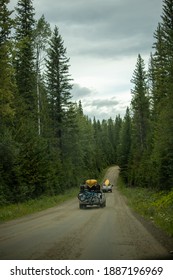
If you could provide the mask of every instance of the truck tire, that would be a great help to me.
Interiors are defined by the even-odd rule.
[[[79,202],[79,208],[82,209],[86,208],[87,207],[83,204],[80,204]]]
[[[100,207],[103,208],[106,206],[106,202],[105,202],[101,204]]]

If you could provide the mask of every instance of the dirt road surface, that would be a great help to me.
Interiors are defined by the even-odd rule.
[[[107,172],[106,176],[114,186],[112,193],[106,194],[106,208],[95,208],[79,209],[79,205],[77,197],[58,206],[41,212],[8,222],[0,224],[0,259],[7,260],[9,259],[14,260],[39,259],[48,260],[52,259],[71,260],[105,260],[142,259],[170,259],[169,248],[165,247],[148,229],[132,212],[127,205],[124,198],[117,189],[117,180],[119,172],[118,167],[111,167]]]

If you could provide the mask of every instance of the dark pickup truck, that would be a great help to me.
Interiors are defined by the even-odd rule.
[[[86,180],[85,184],[80,186],[80,191],[78,195],[79,205],[79,207],[80,209],[85,208],[88,206],[94,206],[105,207],[106,205],[106,199],[105,195],[102,191],[100,186],[97,182],[97,180],[91,179],[87,180]]]

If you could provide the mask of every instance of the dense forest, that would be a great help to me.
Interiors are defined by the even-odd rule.
[[[121,174],[127,186],[138,186],[160,190],[171,190],[173,183],[173,0],[163,0],[163,8],[161,19],[154,34],[153,51],[150,55],[148,70],[140,54],[138,54],[135,68],[132,78],[132,99],[123,118],[115,113],[115,119],[97,120],[97,116],[92,120],[83,114],[82,102],[76,103],[72,101],[72,94],[73,80],[70,74],[70,63],[62,37],[56,25],[52,31],[43,14],[39,20],[35,20],[35,11],[32,0],[19,0],[14,12],[8,9],[9,0],[0,0],[0,160],[0,205],[20,202],[45,195],[49,196],[58,194],[81,183],[87,178],[97,178],[102,170],[113,163],[120,166]]]

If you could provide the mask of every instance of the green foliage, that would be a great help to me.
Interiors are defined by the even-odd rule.
[[[132,118],[132,143],[135,147],[135,151],[136,150],[138,154],[143,152],[147,144],[146,142],[147,140],[148,125],[149,119],[149,100],[147,94],[147,84],[146,82],[147,78],[145,70],[145,65],[143,60],[139,54],[138,57],[135,71],[134,72],[132,80],[131,80],[134,85],[134,90],[133,88],[132,93],[131,110],[133,115]]]
[[[171,189],[173,185],[173,150],[172,146],[173,136],[173,98],[172,94],[173,84],[173,39],[173,28],[172,17],[173,1],[167,0],[163,2],[163,6],[162,21],[159,25],[156,31],[155,36],[156,41],[154,45],[155,49],[153,57],[153,72],[154,74],[153,79],[152,100],[154,105],[153,110],[154,114],[152,128],[153,126],[153,150],[151,156],[151,162],[155,167],[154,174],[156,175],[152,177],[152,181],[153,185],[157,188],[163,189]]]
[[[37,199],[31,199],[26,202],[16,204],[12,204],[5,206],[0,206],[0,220],[1,222],[8,221],[14,219],[40,211],[42,211],[49,208],[57,206],[63,202],[75,197],[77,197],[76,196],[78,192],[78,188],[71,188],[73,189],[67,191],[62,194],[51,196],[42,196]]]
[[[141,215],[153,221],[154,221],[154,223],[160,227],[172,236],[173,236],[173,189],[169,192],[161,191],[157,191],[150,189],[135,187],[137,188],[128,188],[126,187],[121,179],[119,179],[119,190],[128,198],[128,202],[131,208],[132,208]]]
[[[13,120],[13,117],[15,112],[13,102],[15,90],[14,71],[12,67],[11,54],[12,45],[10,42],[10,37],[11,29],[13,26],[13,21],[10,17],[12,13],[13,12],[8,10],[7,5],[9,2],[8,0],[4,0],[0,2],[0,117],[1,121],[0,128],[1,128],[1,130],[3,125],[7,125],[9,122]]]
[[[71,95],[70,91],[72,88],[71,81],[69,73],[69,60],[66,56],[66,50],[64,47],[62,38],[59,32],[57,27],[55,27],[50,42],[48,51],[48,55],[46,61],[46,65],[47,69],[46,73],[47,79],[47,86],[49,106],[49,110],[50,118],[51,122],[52,132],[54,136],[57,140],[57,146],[61,151],[62,147],[62,141],[64,124],[65,114],[66,110],[68,110],[70,103]]]
[[[145,161],[143,160],[148,150],[148,136],[150,124],[150,110],[148,92],[147,81],[147,77],[145,69],[145,64],[143,59],[138,55],[137,61],[132,80],[131,80],[134,85],[132,92],[131,111],[132,116],[131,119],[131,140],[130,149],[129,160],[127,164],[129,171],[127,175],[128,179],[128,183],[133,185],[138,184],[143,181],[145,177],[144,173]]]
[[[14,167],[15,163],[18,153],[18,148],[17,144],[13,139],[11,131],[8,129],[2,129],[0,133],[0,159],[1,157],[0,166],[0,175],[1,173],[0,180],[0,205],[9,201],[11,201],[11,196],[10,188],[13,184],[14,180]]]
[[[8,9],[8,5],[10,1],[11,0],[1,0],[0,5],[0,45],[8,40],[11,32],[11,29],[13,25],[13,21],[10,17],[13,11],[9,11]]]
[[[36,79],[34,65],[34,39],[35,21],[34,17],[35,13],[31,0],[27,1],[19,0],[17,4],[16,11],[17,12],[15,20],[15,52],[14,63],[16,74],[16,79],[18,90],[19,96],[22,103],[18,108],[18,111],[21,117],[25,116],[32,115],[32,117],[36,119],[37,106],[36,89]]]
[[[0,170],[1,174],[0,183],[0,204],[19,203],[46,196],[53,196],[62,194],[89,178],[98,178],[106,166],[117,163],[120,165],[122,176],[128,186],[140,186],[151,189],[171,191],[173,184],[173,97],[172,93],[173,87],[173,46],[172,1],[168,0],[163,1],[163,11],[162,20],[154,34],[155,41],[153,45],[154,52],[151,57],[148,73],[146,72],[144,60],[139,54],[131,82],[133,83],[131,108],[127,110],[123,119],[118,115],[115,119],[101,120],[90,120],[83,112],[82,103],[74,104],[71,99],[72,81],[69,71],[69,58],[67,58],[63,40],[57,27],[51,32],[50,27],[43,15],[37,22],[34,18],[35,12],[32,1],[19,0],[16,7],[15,22],[11,19],[13,13],[7,9],[8,0],[3,0],[0,4],[0,116],[1,120],[0,129]],[[159,193],[156,205],[146,196],[150,202],[149,211],[142,200],[137,200],[143,210],[151,214],[156,207],[162,211],[160,204],[166,205],[172,199],[167,192]],[[15,41],[10,36],[12,28],[14,27]],[[169,207],[165,206],[168,212],[172,210],[171,201]],[[42,74],[42,64],[47,72]],[[42,62],[45,54],[47,59]]]
[[[173,88],[173,25],[172,16],[173,4],[172,0],[163,0],[163,7],[162,20],[159,24],[154,34],[155,41],[153,45],[154,52],[150,57],[150,63],[148,73],[146,73],[144,61],[139,54],[138,57],[132,80],[134,87],[132,91],[131,112],[132,117],[131,122],[131,140],[130,155],[127,164],[127,169],[126,176],[128,185],[140,186],[157,189],[171,190],[173,185],[173,150],[172,146],[173,140],[173,96],[172,94]]]
[[[71,102],[71,92],[72,87],[71,80],[69,73],[69,58],[66,57],[66,50],[61,36],[56,26],[49,42],[47,41],[50,34],[50,27],[43,15],[37,23],[34,19],[34,9],[32,5],[32,1],[21,1],[17,3],[15,23],[15,42],[10,41],[5,47],[0,49],[2,55],[1,74],[0,79],[1,87],[2,105],[0,113],[4,118],[0,138],[1,153],[0,155],[2,160],[0,166],[1,175],[0,182],[0,204],[20,203],[46,195],[51,196],[57,195],[71,189],[74,186],[79,186],[79,184],[88,178],[97,178],[102,170],[108,165],[115,162],[115,154],[114,150],[116,146],[114,140],[118,139],[118,134],[115,126],[121,123],[121,118],[118,116],[116,124],[113,120],[98,122],[96,127],[88,117],[84,115],[81,102],[78,105]],[[40,62],[41,64],[41,52],[48,50],[46,65],[47,69],[46,76],[41,73]],[[14,51],[9,47],[14,45]],[[4,15],[6,11],[4,8]]]
[[[120,166],[121,170],[121,174],[126,182],[128,182],[128,164],[130,159],[131,143],[131,120],[129,108],[127,108],[125,116],[121,127],[119,139],[119,144],[117,149],[118,165]]]

